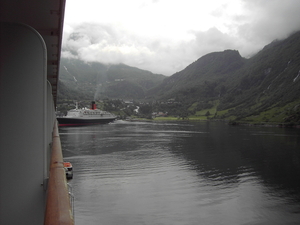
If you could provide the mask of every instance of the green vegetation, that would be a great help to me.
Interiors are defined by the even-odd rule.
[[[136,99],[134,100],[144,99],[147,91],[161,83],[165,78],[165,76],[151,73],[151,72],[128,66],[123,64],[113,65],[106,65],[94,62],[92,63],[85,63],[76,59],[66,59],[62,58],[60,69],[59,92],[59,100],[66,99],[80,100],[85,99],[103,99],[107,98],[112,99],[122,99],[129,100]]]
[[[181,71],[169,77],[150,73],[150,72],[127,66],[122,64],[109,66],[98,63],[87,64],[77,60],[62,60],[59,87],[58,107],[60,111],[65,111],[73,104],[73,100],[98,100],[103,109],[114,112],[122,118],[135,117],[158,120],[205,120],[210,119],[231,121],[235,123],[242,122],[259,124],[263,123],[296,125],[300,124],[300,31],[286,39],[272,42],[254,56],[248,59],[242,58],[238,51],[228,50],[221,52],[216,52],[205,55]],[[125,100],[130,100],[130,104]]]

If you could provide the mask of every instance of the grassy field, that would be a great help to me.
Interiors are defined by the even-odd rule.
[[[295,112],[300,105],[300,101],[296,101],[288,104],[283,107],[271,107],[271,109],[264,111],[257,115],[252,116],[245,118],[246,121],[253,122],[267,122],[280,123],[284,121],[286,117]]]
[[[300,105],[300,100],[289,103],[283,107],[277,107],[273,106],[268,110],[262,112],[256,115],[249,116],[236,122],[242,123],[255,124],[282,124],[288,116],[298,113]],[[229,121],[236,121],[237,118],[236,116],[228,116],[229,111],[234,109],[234,108],[221,111],[217,111],[218,101],[213,101],[213,107],[208,109],[204,109],[200,111],[196,111],[195,115],[190,115],[189,117],[184,119],[177,117],[173,116],[163,117],[157,117],[151,120],[151,119],[147,121],[184,121],[188,120],[193,121],[204,121],[210,119],[223,119]],[[190,112],[195,110],[197,105],[196,104],[189,108]],[[135,118],[141,120],[147,120],[142,118]],[[207,112],[209,112],[209,116],[207,116]]]

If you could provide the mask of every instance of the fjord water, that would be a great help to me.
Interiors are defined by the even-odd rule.
[[[300,224],[300,129],[295,129],[268,127],[232,126],[219,122],[132,122],[116,121],[115,123],[97,126],[60,128],[60,134],[65,161],[72,162],[74,170],[74,179],[70,181],[75,199],[75,224],[100,225],[178,225],[259,225]]]

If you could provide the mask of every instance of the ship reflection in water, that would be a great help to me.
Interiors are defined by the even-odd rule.
[[[231,126],[222,123],[202,122],[197,123],[187,122],[154,123],[126,122],[118,121],[112,124],[87,127],[76,127],[60,128],[60,134],[65,160],[72,162],[74,170],[74,178],[70,182],[73,187],[75,198],[75,224],[134,225],[144,224],[148,225],[201,224],[227,225],[286,224],[299,224],[300,218],[300,137],[299,130],[295,129]]]

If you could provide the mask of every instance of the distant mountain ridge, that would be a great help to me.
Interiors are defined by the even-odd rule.
[[[144,99],[146,91],[161,83],[165,76],[151,73],[151,72],[128,66],[124,64],[110,65],[106,65],[98,62],[86,63],[77,59],[66,59],[62,58],[60,67],[59,98],[62,99],[99,99],[108,98],[131,99]]]
[[[227,75],[234,72],[239,69],[245,64],[246,60],[240,56],[239,52],[234,50],[226,50],[222,52],[216,52],[210,53],[200,58],[196,61],[188,66],[183,70],[176,73],[170,77],[168,77],[158,86],[148,92],[149,95],[158,95],[163,99],[181,96],[186,99],[190,98],[194,99],[193,95],[202,96],[207,96],[207,93],[204,93],[205,85],[215,81],[215,80],[222,79],[226,78]]]
[[[214,113],[213,118],[250,121],[300,122],[300,32],[296,32],[285,40],[276,40],[266,46],[254,56],[248,59],[242,58],[237,50],[228,50],[210,53],[200,58],[181,71],[169,77],[159,75],[122,64],[108,66],[101,64],[87,64],[79,61],[62,59],[60,83],[64,87],[61,91],[68,90],[71,95],[76,91],[86,97],[92,95],[99,98],[107,97],[124,99],[128,98],[145,101],[166,102],[170,99],[181,103],[181,107],[188,109],[191,116],[200,110],[210,110],[209,106],[213,106]],[[63,70],[66,66],[70,74]]]
[[[238,73],[239,78],[238,83],[229,90],[220,107],[227,108],[236,107],[231,113],[242,118],[249,117],[249,121],[263,112],[271,115],[271,119],[286,120],[291,115],[297,115],[299,122],[300,102],[300,81],[299,77],[300,67],[300,32],[297,32],[285,40],[275,41],[268,45],[253,57],[249,59],[247,63]],[[229,98],[231,102],[227,102]]]

